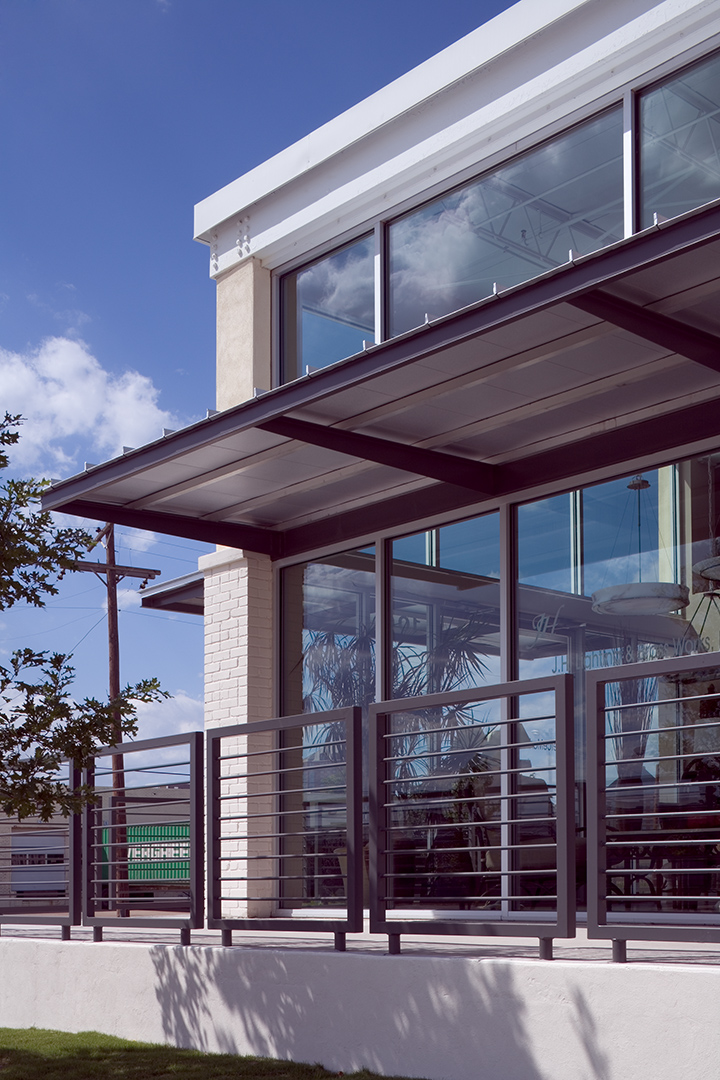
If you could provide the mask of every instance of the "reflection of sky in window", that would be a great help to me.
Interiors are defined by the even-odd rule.
[[[426,563],[427,538],[428,534],[424,532],[423,532],[400,538],[393,541],[393,558],[404,561],[416,563],[421,565]]]
[[[439,565],[444,568],[500,579],[499,519],[497,514],[489,514],[440,528],[438,541],[439,553]]]
[[[389,227],[392,335],[422,324],[427,313],[432,319],[490,295],[494,283],[507,288],[567,261],[569,248],[584,254],[622,237],[622,113],[617,108],[578,127],[499,170],[400,219]]]
[[[547,692],[539,694],[523,695],[519,698],[519,718],[524,722],[519,726],[518,741],[522,744],[518,750],[519,764],[526,775],[535,775],[553,790],[556,782],[555,766],[556,762],[556,726],[555,711],[556,705],[554,692]],[[554,801],[554,789],[551,793]]]
[[[571,592],[571,508],[570,495],[566,494],[518,507],[518,562],[520,583],[563,592]]]
[[[332,318],[305,309],[302,313],[302,353],[304,363],[314,368],[321,368],[362,351],[364,340],[368,340],[368,328],[359,329],[341,319]]]
[[[646,93],[640,100],[641,126],[641,174],[642,228],[652,225],[655,211],[669,218],[720,197],[720,57],[716,56],[693,67],[681,75]]]
[[[397,539],[393,543],[393,558],[423,565],[434,565],[444,569],[499,579],[500,569],[499,520],[497,513],[492,513]]]
[[[306,367],[321,368],[361,351],[365,340],[374,340],[374,239],[370,235],[283,279],[286,378],[292,378],[304,373]]]
[[[648,489],[634,490],[628,488],[629,479],[625,478],[585,489],[583,496],[584,591],[587,596],[604,587],[631,582],[658,580],[658,474],[654,471],[643,475],[650,484]],[[640,508],[640,526],[638,529],[638,503]]]

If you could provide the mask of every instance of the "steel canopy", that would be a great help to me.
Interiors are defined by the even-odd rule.
[[[42,499],[45,508],[283,557],[338,543],[549,483],[563,484],[579,473],[690,445],[720,433],[720,201],[634,236],[216,415],[52,486]]]

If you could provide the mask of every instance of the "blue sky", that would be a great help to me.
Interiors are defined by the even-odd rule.
[[[25,474],[63,477],[114,455],[122,445],[137,445],[198,417],[214,404],[214,284],[208,277],[208,250],[191,239],[194,204],[508,7],[502,0],[449,0],[440,7],[428,0],[364,0],[353,3],[323,0],[3,0],[0,13],[0,405],[27,418],[14,464]],[[154,673],[176,697],[161,715],[145,715],[142,735],[174,727],[202,725],[202,620],[140,611],[135,597],[126,595],[120,625],[122,679],[129,682]],[[69,578],[43,612],[18,608],[0,614],[0,658],[24,645],[75,653],[78,693],[103,694],[106,683],[106,632],[101,581],[86,573]],[[194,570],[200,546],[190,541],[118,530],[118,561],[161,569],[164,579]]]

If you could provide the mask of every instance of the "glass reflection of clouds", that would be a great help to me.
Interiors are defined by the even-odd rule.
[[[394,222],[389,228],[391,336],[422,324],[427,314],[431,319],[458,309],[491,294],[495,284],[504,289],[566,262],[571,249],[583,255],[622,238],[622,111],[615,108],[579,126],[484,177]]]
[[[641,149],[641,228],[652,226],[656,213],[669,218],[720,197],[720,57],[716,55],[700,63],[642,95],[640,99]]]
[[[362,351],[364,341],[374,341],[374,238],[369,236],[351,244],[283,279],[283,380],[288,381],[305,374],[307,368],[318,369]]]

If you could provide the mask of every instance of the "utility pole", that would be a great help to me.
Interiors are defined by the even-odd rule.
[[[107,523],[95,536],[95,546],[105,537],[106,558],[105,563],[76,560],[73,569],[94,573],[101,580],[104,575],[107,593],[109,694],[111,701],[120,695],[119,636],[117,594],[118,583],[125,577],[142,578],[141,591],[149,580],[159,575],[160,571],[151,569],[120,566],[116,563],[115,554],[114,523]],[[123,754],[112,754],[112,824],[110,836],[111,897],[114,893],[118,902],[128,899],[129,892],[127,882],[128,870],[127,826],[124,763]],[[119,744],[122,740],[120,716],[116,714],[113,735],[114,744]],[[129,908],[118,903],[118,915],[129,915]]]

